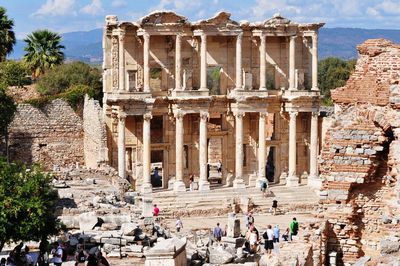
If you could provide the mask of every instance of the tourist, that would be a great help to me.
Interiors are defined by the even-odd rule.
[[[250,213],[249,211],[248,216],[248,224],[250,228],[251,226],[252,225],[253,225],[255,221],[253,216],[251,211]]]
[[[222,172],[222,164],[220,159],[217,164],[217,170],[220,175]]]
[[[280,231],[278,224],[277,226],[276,224],[273,230],[274,237],[273,238],[273,243],[279,243]]]
[[[1,266],[5,266],[6,264],[6,258],[1,258],[0,265]]]
[[[34,265],[33,259],[31,255],[29,253],[29,247],[25,245],[22,247],[21,254],[22,258],[24,255],[24,258],[23,258],[26,263],[25,264],[25,265],[32,266]]]
[[[156,204],[154,204],[153,212],[153,216],[156,217],[158,217],[160,211]]]
[[[194,176],[192,173],[189,177],[189,187],[190,191],[193,191],[194,190],[194,186],[193,188],[194,184],[193,185],[194,181]]]
[[[267,228],[268,229],[264,232],[263,237],[265,241],[264,242],[264,246],[266,253],[271,254],[273,249],[273,245],[274,233],[270,224],[269,226],[268,224]]]
[[[299,224],[296,219],[297,218],[293,218],[292,223],[291,221],[289,228],[290,226],[290,238],[291,242],[293,240],[293,236],[297,236],[299,228]]]
[[[176,232],[181,232],[179,231],[183,228],[183,224],[180,218],[178,217],[175,224],[176,230]]]
[[[290,233],[290,229],[288,227],[283,234],[282,237],[284,241],[288,241]]]
[[[274,216],[276,215],[278,204],[278,202],[275,197],[272,203],[272,212]]]
[[[83,248],[83,245],[79,244],[78,245],[77,250],[75,256],[75,261],[76,261],[75,265],[78,266],[85,266],[85,262],[88,256],[86,252]]]
[[[267,195],[268,181],[266,180],[262,182],[261,185],[261,190],[263,194],[264,197],[268,196]]]
[[[52,260],[54,265],[57,266],[61,266],[62,264],[63,251],[61,241],[60,243],[54,242],[53,244],[53,248],[51,252],[51,253],[53,256],[53,260]]]
[[[229,225],[225,225],[223,232],[223,236],[227,236],[228,226]]]
[[[210,175],[210,165],[211,164],[207,163],[207,181],[209,179]]]
[[[255,254],[258,250],[258,245],[259,241],[258,232],[254,226],[253,226],[250,231],[249,238],[248,240],[250,245],[250,252],[251,254]]]
[[[97,256],[97,264],[98,262],[97,266],[110,266],[110,265],[104,256],[103,256],[101,251],[98,251]]]
[[[213,236],[216,241],[219,242],[221,241],[223,233],[222,232],[222,228],[221,230],[220,225],[218,222],[217,225],[214,229],[213,232]]]
[[[88,259],[87,257],[87,262],[86,266],[98,266],[98,262],[97,258],[95,254],[89,254]]]
[[[246,227],[246,231],[249,227],[249,213],[247,213],[249,212],[245,213],[244,219],[244,223]]]

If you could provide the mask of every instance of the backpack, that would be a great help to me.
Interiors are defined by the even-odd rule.
[[[84,252],[83,251],[83,250],[79,252],[78,255],[78,262],[81,263],[85,262],[86,261],[86,257]]]
[[[298,225],[298,224],[296,221],[293,225],[293,233],[296,234],[298,233],[298,228],[299,230]]]
[[[267,187],[267,183],[265,182],[263,182],[262,187],[264,189],[268,188]]]
[[[270,240],[268,238],[268,234],[266,230],[263,234],[263,238],[266,240]]]
[[[63,262],[66,262],[68,257],[68,255],[65,248],[61,248],[62,252],[62,257],[61,258]]]

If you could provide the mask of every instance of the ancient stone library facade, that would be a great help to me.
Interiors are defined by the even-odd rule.
[[[174,188],[177,192],[186,188],[192,173],[199,182],[199,190],[209,190],[208,173],[212,172],[219,161],[222,165],[222,183],[232,178],[234,188],[241,188],[248,182],[256,184],[261,180],[295,186],[302,182],[319,185],[317,158],[319,151],[319,93],[317,83],[317,48],[318,30],[323,24],[298,24],[278,15],[259,23],[239,22],[233,21],[228,13],[222,12],[210,19],[193,22],[172,12],[156,12],[146,16],[136,23],[118,21],[117,16],[107,16],[103,39],[104,59],[104,109],[108,134],[108,149],[110,165],[118,167],[120,177],[130,177],[138,188],[147,191],[151,190],[155,168],[165,188],[171,179],[175,179]]]

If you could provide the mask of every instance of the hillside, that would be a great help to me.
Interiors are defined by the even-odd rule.
[[[322,59],[330,56],[334,56],[346,59],[357,58],[356,46],[367,39],[376,38],[383,38],[388,39],[396,43],[400,43],[400,30],[391,30],[348,28],[323,28],[320,30],[319,41],[319,57]],[[101,63],[102,59],[102,28],[89,31],[72,32],[62,34],[63,43],[66,47],[65,53],[68,60],[79,60],[95,64]],[[18,40],[13,53],[9,58],[16,59],[20,59],[24,54],[23,48],[25,44],[22,40]]]

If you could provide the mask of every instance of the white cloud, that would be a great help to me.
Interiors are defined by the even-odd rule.
[[[256,17],[258,19],[262,19],[266,17],[267,15],[269,16],[273,13],[278,12],[285,16],[297,14],[300,14],[301,10],[300,7],[293,5],[289,4],[289,1],[285,0],[257,0],[255,5],[251,8],[252,15]]]
[[[48,16],[46,15],[55,16],[62,15],[71,14],[75,15],[76,13],[73,9],[73,8],[75,4],[75,0],[47,0],[46,3],[41,6],[37,11],[32,14],[34,16]]]
[[[89,4],[80,9],[80,12],[92,15],[95,15],[103,11],[102,4],[101,0],[91,0],[93,1]]]
[[[124,7],[128,5],[126,1],[122,0],[114,0],[113,2],[112,0],[111,6],[115,8]]]
[[[375,7],[375,9],[379,9],[385,13],[393,15],[399,15],[400,13],[400,2],[396,2],[389,0],[385,0],[379,4]]]

